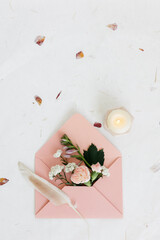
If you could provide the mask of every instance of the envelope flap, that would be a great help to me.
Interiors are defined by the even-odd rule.
[[[51,183],[53,184],[53,183],[58,186],[59,182],[60,184],[61,182],[60,180],[55,182],[51,181],[49,178],[48,174],[50,170],[48,166],[40,159],[36,157],[35,160],[35,173],[41,177],[45,179]],[[35,213],[39,212],[49,201],[41,194],[37,191],[35,191]],[[63,188],[64,185],[60,185],[59,188]]]
[[[88,218],[100,218],[106,218],[106,211],[107,213],[107,217],[110,218],[121,218],[122,216],[120,212],[108,201],[93,187],[64,187],[63,190],[77,206],[77,209],[83,217]],[[56,216],[56,218],[61,218],[65,216],[69,217],[70,218],[79,218],[79,215],[71,208],[66,204],[59,206],[55,206],[51,203],[50,202],[44,206],[36,215],[36,217],[41,218],[43,218],[47,216],[47,218],[52,218]],[[85,195],[85,200],[84,198]]]
[[[112,203],[122,214],[123,210],[122,193],[122,159],[120,158],[118,158],[111,166],[109,169],[110,171],[110,177],[104,177],[99,179],[94,185],[95,188]]]
[[[105,153],[105,164],[107,167],[111,165],[116,158],[121,156],[120,152],[94,127],[81,115],[79,114],[75,114],[46,142],[36,154],[36,156],[43,160],[46,163],[49,168],[54,165],[59,163],[59,160],[53,158],[53,154],[58,150],[56,149],[62,149],[60,142],[61,137],[65,133],[67,134],[74,144],[78,144],[81,150],[82,151],[88,149],[89,145],[93,142],[99,149],[103,148]]]

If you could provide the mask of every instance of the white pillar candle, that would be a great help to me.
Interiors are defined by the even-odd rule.
[[[106,116],[104,126],[105,124],[105,128],[111,132],[111,134],[115,135],[118,134],[122,134],[127,133],[130,129],[132,124],[133,118],[131,114],[126,110],[124,108],[120,108],[118,109],[114,109],[109,111]]]

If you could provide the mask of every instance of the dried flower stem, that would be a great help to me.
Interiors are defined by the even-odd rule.
[[[64,178],[60,173],[56,176],[58,178],[56,180],[60,179],[62,182],[63,183],[67,185],[73,186],[73,184],[68,181],[66,176],[64,170],[62,170],[64,174]]]

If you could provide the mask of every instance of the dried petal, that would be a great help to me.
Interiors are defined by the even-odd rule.
[[[36,44],[38,44],[40,47],[42,45],[45,39],[45,36],[37,36],[35,40]]]
[[[157,69],[156,67],[155,78],[155,84],[157,81]]]
[[[2,185],[6,184],[9,180],[5,178],[0,178],[0,185]]]
[[[95,122],[94,125],[95,127],[100,128],[102,127],[102,124],[98,122]]]
[[[158,162],[154,164],[151,168],[152,171],[155,172],[159,171],[160,169],[160,160],[158,161],[156,161]]]
[[[139,49],[140,51],[144,51],[144,49],[140,48]]]
[[[42,100],[39,96],[35,96],[36,103],[37,102],[40,106],[42,104]]]
[[[79,59],[84,57],[84,55],[82,51],[78,52],[76,55],[76,59]]]
[[[56,99],[58,99],[62,92],[63,91],[60,91],[57,96]]]
[[[118,25],[115,23],[111,24],[109,24],[106,26],[114,31],[117,29]]]

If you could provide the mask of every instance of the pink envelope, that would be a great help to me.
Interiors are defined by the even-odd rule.
[[[70,198],[74,203],[75,201],[78,211],[86,218],[122,218],[123,214],[122,197],[122,165],[121,154],[107,139],[80,114],[75,114],[47,141],[35,155],[35,173],[52,183],[58,186],[59,182],[58,181],[54,182],[49,179],[48,174],[52,166],[60,163],[60,159],[54,159],[53,154],[59,149],[63,149],[60,143],[60,139],[65,132],[74,144],[78,144],[81,150],[87,150],[90,144],[92,143],[96,145],[98,149],[104,148],[105,158],[104,166],[108,167],[111,173],[110,177],[104,177],[99,179],[92,187],[82,186],[69,186],[61,185],[59,186]],[[79,218],[75,211],[66,204],[59,206],[55,206],[51,203],[43,196],[39,192],[35,191],[35,214],[37,218]]]

